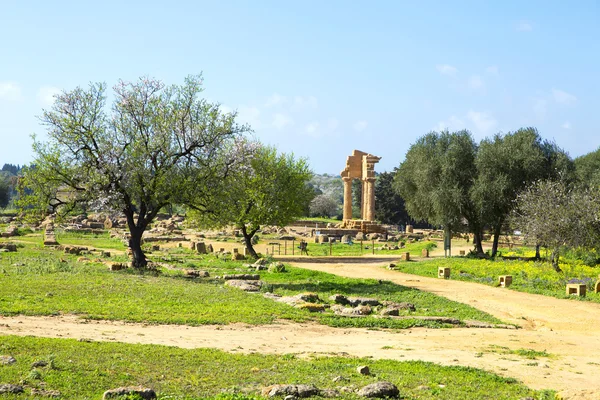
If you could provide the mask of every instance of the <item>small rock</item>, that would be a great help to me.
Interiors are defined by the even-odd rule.
[[[321,389],[320,392],[320,396],[326,398],[335,398],[339,396],[339,392],[337,390],[333,389]]]
[[[348,378],[346,378],[342,376],[337,376],[332,379],[333,382],[337,382],[348,381]]]
[[[48,364],[48,362],[44,360],[41,360],[33,362],[31,368],[35,368],[46,367]]]
[[[0,384],[0,394],[16,394],[23,393],[24,389],[23,390],[23,386],[10,384]]]
[[[103,395],[103,400],[115,398],[118,398],[122,396],[136,396],[136,395],[145,400],[151,400],[157,398],[155,391],[149,388],[139,387],[121,387],[114,389],[107,390]]]
[[[233,287],[249,292],[259,292],[262,286],[262,282],[254,280],[238,280],[235,279],[231,280],[226,280],[225,285]]]
[[[3,356],[0,356],[0,364],[4,365],[8,365],[16,363],[16,359],[14,357],[5,355],[1,355]]]
[[[367,306],[376,306],[380,305],[380,303],[377,299],[371,298],[351,297],[347,299],[352,306],[360,306],[358,305]]]
[[[370,370],[368,366],[360,366],[358,367],[357,368],[357,372],[362,375],[370,375]]]
[[[48,390],[32,388],[31,391],[31,395],[46,397],[52,397],[56,398],[61,396],[60,392],[56,390]]]
[[[297,399],[297,396],[293,395],[288,395],[283,399],[286,400],[293,400]]]
[[[372,398],[397,397],[399,395],[399,391],[397,387],[393,384],[385,381],[375,383],[371,384],[364,387],[358,391],[358,395],[363,397]]]
[[[341,304],[344,305],[349,304],[349,302],[346,296],[339,294],[335,294],[329,297],[329,300],[333,301],[337,304]]]

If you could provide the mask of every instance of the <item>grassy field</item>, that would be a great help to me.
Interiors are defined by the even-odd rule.
[[[382,248],[386,243],[368,241],[358,242],[351,244],[344,244],[339,242],[333,243],[314,243],[309,240],[307,244],[308,248],[308,252],[310,256],[356,256],[376,254],[379,255],[400,255],[409,251],[414,256],[420,256],[423,249],[431,250],[437,247],[436,243],[428,241],[424,241],[412,243],[406,243],[405,247],[395,250]],[[284,241],[279,241],[281,245],[280,253],[277,246],[269,246],[269,253],[272,254],[275,249],[275,255],[284,254]],[[287,241],[287,255],[292,255],[292,241]],[[297,247],[300,241],[294,241],[294,254],[300,255],[300,251]],[[398,244],[397,242],[388,242],[387,245],[391,247]],[[261,243],[276,242],[265,238]]]
[[[9,354],[17,360],[13,365],[0,366],[0,383],[25,384],[29,387],[20,395],[0,395],[2,399],[17,399],[36,398],[29,395],[32,388],[43,388],[47,390],[58,390],[65,399],[99,399],[105,390],[121,386],[141,385],[153,388],[161,399],[259,399],[260,389],[268,385],[301,383],[313,384],[322,389],[358,388],[377,381],[386,380],[397,385],[404,399],[517,399],[527,397],[538,399],[553,399],[555,394],[550,391],[533,391],[512,379],[466,367],[446,367],[424,362],[404,362],[335,356],[300,359],[293,355],[232,354],[210,349],[183,349],[154,345],[137,345],[117,343],[81,342],[69,339],[52,339],[25,337],[0,336],[0,354]],[[360,365],[369,365],[372,376],[359,375],[355,369]],[[340,392],[340,399],[358,399],[357,394]],[[32,368],[35,361],[46,361],[48,366]],[[332,380],[337,376],[344,377],[339,383]]]
[[[234,273],[247,273],[248,269],[243,262],[224,260],[212,255],[201,256],[183,248],[173,248],[150,254],[151,259],[170,265],[171,269],[161,268],[158,274],[140,274],[130,270],[115,272],[109,271],[102,261],[126,261],[125,255],[100,260],[95,254],[87,256],[92,262],[84,263],[76,256],[26,243],[15,253],[3,253],[0,257],[0,285],[3,289],[0,299],[0,315],[53,315],[63,313],[76,314],[87,318],[190,325],[235,323],[266,324],[282,319],[297,321],[314,321],[333,326],[396,328],[400,329],[415,326],[441,327],[439,322],[414,319],[398,319],[369,317],[355,318],[336,316],[331,312],[313,313],[270,300],[260,295],[247,293],[224,285],[223,281],[213,277]],[[343,278],[329,274],[288,267],[286,273],[275,273],[260,271],[261,279],[267,283],[263,290],[283,295],[291,295],[306,292],[316,292],[325,303],[329,296],[338,293],[350,296],[374,297],[380,300],[414,303],[416,312],[405,311],[403,316],[442,316],[496,323],[502,322],[472,307],[428,293],[387,282]],[[185,278],[182,269],[196,269],[208,271],[210,278],[193,279]],[[101,237],[97,239],[85,238],[86,243],[97,248],[95,240],[102,242],[108,239]]]
[[[570,298],[579,300],[600,302],[600,294],[593,293],[593,284],[599,279],[600,268],[587,266],[580,261],[572,259],[566,260],[560,266],[563,272],[558,274],[548,262],[497,259],[493,260],[485,260],[462,257],[451,257],[418,262],[401,262],[397,264],[399,271],[424,276],[437,277],[437,267],[451,267],[451,279],[475,282],[493,286],[497,286],[499,275],[512,275],[513,282],[509,289],[561,298]],[[587,296],[584,298],[565,295],[565,287],[566,283],[582,283],[587,285]],[[534,251],[526,249],[521,249],[505,255],[512,255],[533,256]]]

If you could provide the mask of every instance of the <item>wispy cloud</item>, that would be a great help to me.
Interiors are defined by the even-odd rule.
[[[37,98],[40,103],[45,106],[51,106],[54,102],[55,96],[61,93],[61,89],[51,86],[43,86],[38,90],[37,94]]]
[[[362,132],[363,131],[367,128],[368,124],[368,122],[364,120],[359,120],[361,121],[357,121],[353,126],[353,129],[358,132]]]
[[[516,30],[522,32],[528,32],[533,30],[533,28],[532,24],[528,21],[522,20],[523,21],[519,21],[516,27]]]
[[[565,121],[561,126],[563,129],[570,130],[572,127],[570,122],[569,121]]]
[[[455,77],[458,71],[459,70],[455,67],[447,64],[440,64],[442,65],[437,65],[436,68],[440,74],[448,76]]]
[[[285,114],[281,113],[276,113],[273,118],[272,125],[273,126],[277,129],[282,129],[287,126],[293,124],[293,120]]]
[[[13,81],[4,81],[0,83],[0,100],[16,101],[21,99],[21,89],[18,83]]]
[[[319,135],[319,123],[315,121],[308,124],[306,126],[304,130],[304,132],[310,136],[314,137],[318,137]]]
[[[468,87],[472,89],[477,90],[483,89],[485,85],[483,79],[478,75],[474,75],[469,78],[468,83]]]
[[[284,104],[287,103],[287,97],[279,95],[278,93],[275,93],[268,97],[268,98],[265,104],[265,107],[270,107],[279,106]]]
[[[460,130],[465,128],[465,124],[463,120],[454,115],[453,115],[446,120],[440,121],[434,128],[434,130],[440,132],[446,130],[451,131],[455,131]]]
[[[316,97],[311,95],[312,96],[295,96],[293,101],[294,103],[294,108],[298,109],[301,108],[310,108],[314,109],[318,107],[318,101]]]
[[[577,97],[571,94],[561,90],[557,89],[552,89],[552,94],[555,101],[560,104],[567,105],[572,105],[576,103],[577,99]]]
[[[474,126],[476,132],[486,135],[490,134],[497,125],[497,120],[492,117],[489,113],[483,112],[477,112],[473,110],[469,110],[467,114],[467,118]]]

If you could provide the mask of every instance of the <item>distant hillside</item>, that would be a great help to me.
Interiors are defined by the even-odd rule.
[[[343,200],[343,183],[340,175],[335,175],[324,173],[326,174],[315,174],[310,181],[311,185],[326,194],[331,196],[341,203]]]

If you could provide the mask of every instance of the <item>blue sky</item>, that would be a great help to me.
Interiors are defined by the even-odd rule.
[[[376,170],[390,170],[400,163],[411,143],[427,132],[444,128],[470,130],[476,139],[533,125],[544,138],[552,139],[575,158],[600,147],[600,3],[596,1],[437,1],[244,1],[101,1],[0,1],[0,163],[24,164],[32,160],[30,134],[45,135],[36,117],[58,91],[101,81],[113,86],[119,79],[133,80],[146,74],[169,83],[182,83],[184,76],[203,72],[206,98],[221,103],[226,110],[238,110],[240,121],[251,123],[257,139],[308,159],[315,173],[339,173],[353,148],[383,157]]]

